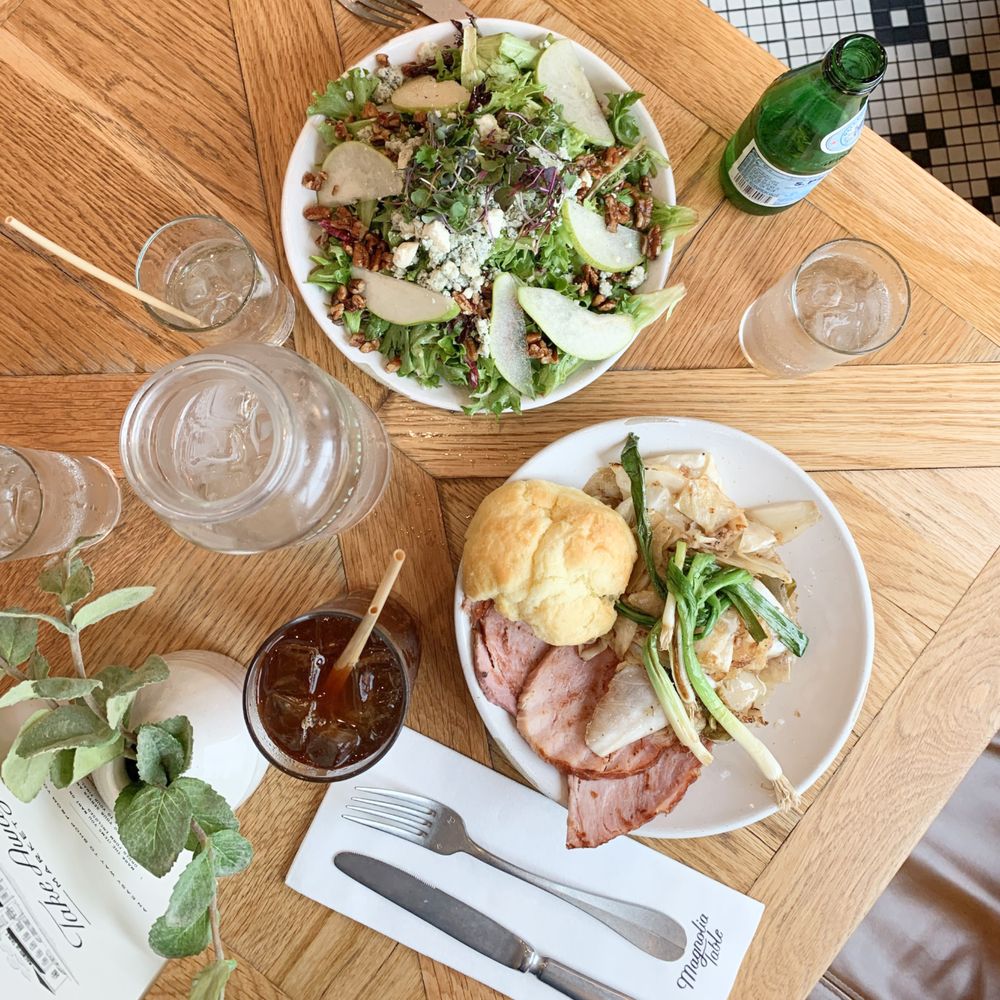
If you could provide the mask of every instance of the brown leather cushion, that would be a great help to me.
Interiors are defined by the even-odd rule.
[[[1000,997],[1000,736],[996,735],[880,898],[809,996],[809,1000],[996,1000]]]

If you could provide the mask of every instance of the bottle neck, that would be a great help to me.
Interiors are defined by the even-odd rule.
[[[824,79],[839,92],[852,95],[868,95],[880,84],[887,67],[887,55],[885,50],[875,38],[862,34],[853,34],[840,39],[825,56],[822,63]]]

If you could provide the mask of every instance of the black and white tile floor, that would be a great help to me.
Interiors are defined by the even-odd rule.
[[[800,0],[704,0],[713,9],[792,68],[820,58],[839,37],[857,31],[874,34],[887,49],[890,64],[883,83],[869,103],[869,125],[987,215],[1000,223],[1000,11],[997,0]]]

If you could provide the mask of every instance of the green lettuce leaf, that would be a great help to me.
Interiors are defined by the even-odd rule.
[[[325,93],[314,92],[312,102],[307,110],[309,115],[321,115],[328,119],[342,120],[352,115],[360,119],[365,104],[371,97],[378,85],[379,80],[365,69],[352,69],[335,81],[329,81]]]

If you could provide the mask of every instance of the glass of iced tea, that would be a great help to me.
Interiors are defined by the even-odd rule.
[[[419,663],[420,641],[414,618],[398,599],[389,597],[358,662],[344,684],[332,683],[333,667],[372,602],[373,591],[355,591],[300,616],[280,627],[265,640],[248,667],[244,690],[244,711],[250,734],[263,755],[278,768],[295,777],[324,782],[348,779],[371,767],[390,749],[403,726]]]

